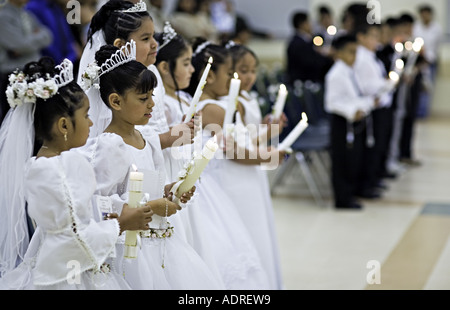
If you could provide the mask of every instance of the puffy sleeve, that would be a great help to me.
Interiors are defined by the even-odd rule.
[[[120,232],[120,228],[117,220],[111,220],[98,223],[92,219],[92,210],[91,199],[96,187],[94,171],[85,158],[74,152],[68,151],[57,157],[35,159],[28,172],[25,184],[25,191],[28,203],[29,213],[43,232],[43,236],[33,272],[34,285],[50,285],[65,281],[69,271],[74,275],[80,274],[87,270],[99,270],[100,267],[114,250]],[[77,268],[71,270],[68,266],[69,262],[75,262]]]
[[[130,168],[130,164],[132,161],[131,156],[123,140],[119,135],[110,133],[104,133],[96,137],[88,140],[85,146],[78,149],[88,160],[94,169],[95,177],[97,185],[93,198],[93,205],[98,208],[97,202],[100,197],[109,199],[112,204],[112,211],[120,214],[124,203],[128,200],[127,185],[128,176]],[[101,213],[99,209],[97,213]]]

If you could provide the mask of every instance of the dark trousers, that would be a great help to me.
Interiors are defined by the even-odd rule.
[[[365,131],[365,126],[363,122],[357,122],[353,124],[354,132],[354,141],[352,145],[347,144],[347,120],[339,115],[331,114],[331,154],[332,172],[331,174],[334,197],[335,207],[347,207],[354,201],[354,197],[361,175],[365,142],[366,138]]]
[[[422,74],[419,73],[416,77],[414,81],[409,90],[408,97],[406,103],[406,112],[405,116],[403,120],[402,131],[399,149],[400,149],[400,159],[413,159],[412,149],[413,143],[414,133],[414,129],[417,117],[417,112],[419,104],[420,94],[422,87]]]
[[[364,169],[362,182],[360,190],[362,191],[373,189],[381,179],[384,172],[384,169],[388,153],[393,121],[393,109],[385,107],[373,110],[371,114],[373,122],[373,134],[375,143],[373,147],[364,146],[367,148],[365,154],[363,167]]]

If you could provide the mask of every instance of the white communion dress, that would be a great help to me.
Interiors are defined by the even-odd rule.
[[[237,192],[228,191],[222,181],[220,175],[226,172],[222,169],[224,157],[220,148],[215,157],[208,164],[203,172],[197,189],[199,193],[198,206],[207,219],[203,224],[208,233],[205,237],[206,251],[212,251],[224,282],[227,289],[244,290],[258,290],[270,289],[269,279],[247,227],[237,210],[246,206],[238,204]],[[198,111],[202,110],[207,104],[215,104],[223,107],[223,103],[216,100],[205,100],[198,103]],[[204,128],[202,139],[204,145],[211,137],[211,132]]]
[[[114,219],[101,222],[94,221],[91,199],[96,188],[94,172],[86,158],[73,151],[66,151],[59,156],[48,158],[31,158],[27,164],[26,170],[25,193],[30,215],[37,225],[37,229],[33,237],[22,264],[1,279],[0,288],[13,289],[85,290],[106,289],[122,290],[130,288],[126,282],[119,274],[115,273],[110,263],[119,235],[120,229],[118,221]]]
[[[220,272],[216,265],[213,252],[205,243],[205,237],[208,233],[205,225],[207,218],[198,206],[198,200],[202,199],[197,190],[189,202],[185,204],[180,218],[183,223],[188,243],[193,247],[219,279],[221,279]],[[166,169],[170,182],[175,182],[179,180],[180,174],[191,159],[194,151],[200,154],[202,146],[202,136],[196,136],[194,139],[195,143],[176,147],[169,148],[170,154],[166,151],[164,158]],[[164,100],[165,114],[169,126],[173,126],[182,123],[183,116],[187,114],[189,108],[187,105],[168,95],[165,95]],[[183,101],[190,102],[193,98],[187,93],[179,90],[178,94]],[[197,181],[196,185],[197,189],[199,185]]]
[[[221,165],[222,173],[219,174],[221,184],[227,192],[234,193],[233,199],[239,207],[237,210],[248,230],[256,247],[264,267],[269,277],[270,283],[270,289],[278,290],[283,288],[282,279],[282,274],[280,262],[278,245],[272,201],[270,194],[270,188],[268,180],[267,172],[261,165],[247,165],[239,163],[233,160],[222,160]],[[256,100],[252,99],[248,96],[244,97],[240,96],[239,100],[243,105],[245,109],[245,125],[241,120],[241,116],[238,111],[236,117],[236,123],[241,129],[240,134],[246,135],[246,139],[239,138],[245,141],[242,146],[253,151],[257,147],[248,142],[254,141],[254,135],[259,132],[252,130],[262,123],[262,119],[259,106]],[[253,128],[244,126],[253,124]]]
[[[130,285],[133,289],[144,289],[209,290],[222,289],[223,287],[218,279],[214,277],[206,264],[178,232],[176,217],[172,216],[167,218],[153,215],[149,230],[140,232],[140,246],[137,253],[137,258],[124,258],[125,236],[121,236],[117,245],[116,258],[114,264],[119,272],[123,274]],[[113,212],[120,214],[123,204],[127,202],[128,196],[128,175],[124,172],[120,177],[113,170],[129,170],[134,164],[138,171],[144,173],[143,190],[146,195],[147,200],[155,200],[163,197],[164,186],[166,182],[164,163],[158,136],[154,135],[153,141],[146,140],[146,146],[141,150],[125,144],[120,136],[110,133],[104,133],[96,138],[88,141],[86,152],[95,168],[98,185],[97,195],[112,197]],[[172,233],[169,237],[159,238],[151,231],[172,226]],[[171,223],[166,226],[167,220]]]

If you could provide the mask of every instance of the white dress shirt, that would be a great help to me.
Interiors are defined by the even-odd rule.
[[[441,43],[443,39],[443,31],[441,26],[437,22],[432,22],[427,26],[420,22],[417,22],[414,27],[413,33],[415,37],[421,37],[424,41],[424,55],[427,61],[431,63],[435,63],[438,58],[439,48]]]
[[[361,95],[361,91],[357,81],[355,78],[355,73],[353,68],[349,66],[341,60],[337,60],[325,77],[325,108],[327,112],[339,115],[351,122],[355,121],[354,117],[358,110],[362,111],[367,115],[371,112],[374,107],[374,96],[365,96]]]
[[[377,96],[380,100],[380,107],[388,107],[392,104],[393,88],[392,81],[387,79],[384,65],[382,63],[377,57],[375,52],[370,50],[365,47],[360,45],[358,46],[356,60],[354,66],[355,73],[363,95],[368,96]]]

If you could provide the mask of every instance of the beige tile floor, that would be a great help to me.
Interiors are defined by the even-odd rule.
[[[310,195],[300,169],[296,167],[276,189],[273,198],[284,282],[286,290],[357,290],[374,289],[397,290],[450,290],[450,211],[446,214],[421,214],[426,204],[448,204],[441,210],[450,210],[450,100],[450,75],[443,68],[438,78],[430,116],[417,124],[414,148],[418,158],[424,162],[422,166],[408,169],[396,180],[389,181],[389,189],[380,201],[364,201],[365,208],[361,211],[337,211],[333,209],[328,195],[325,208],[318,206]],[[272,171],[268,177],[274,176]]]

